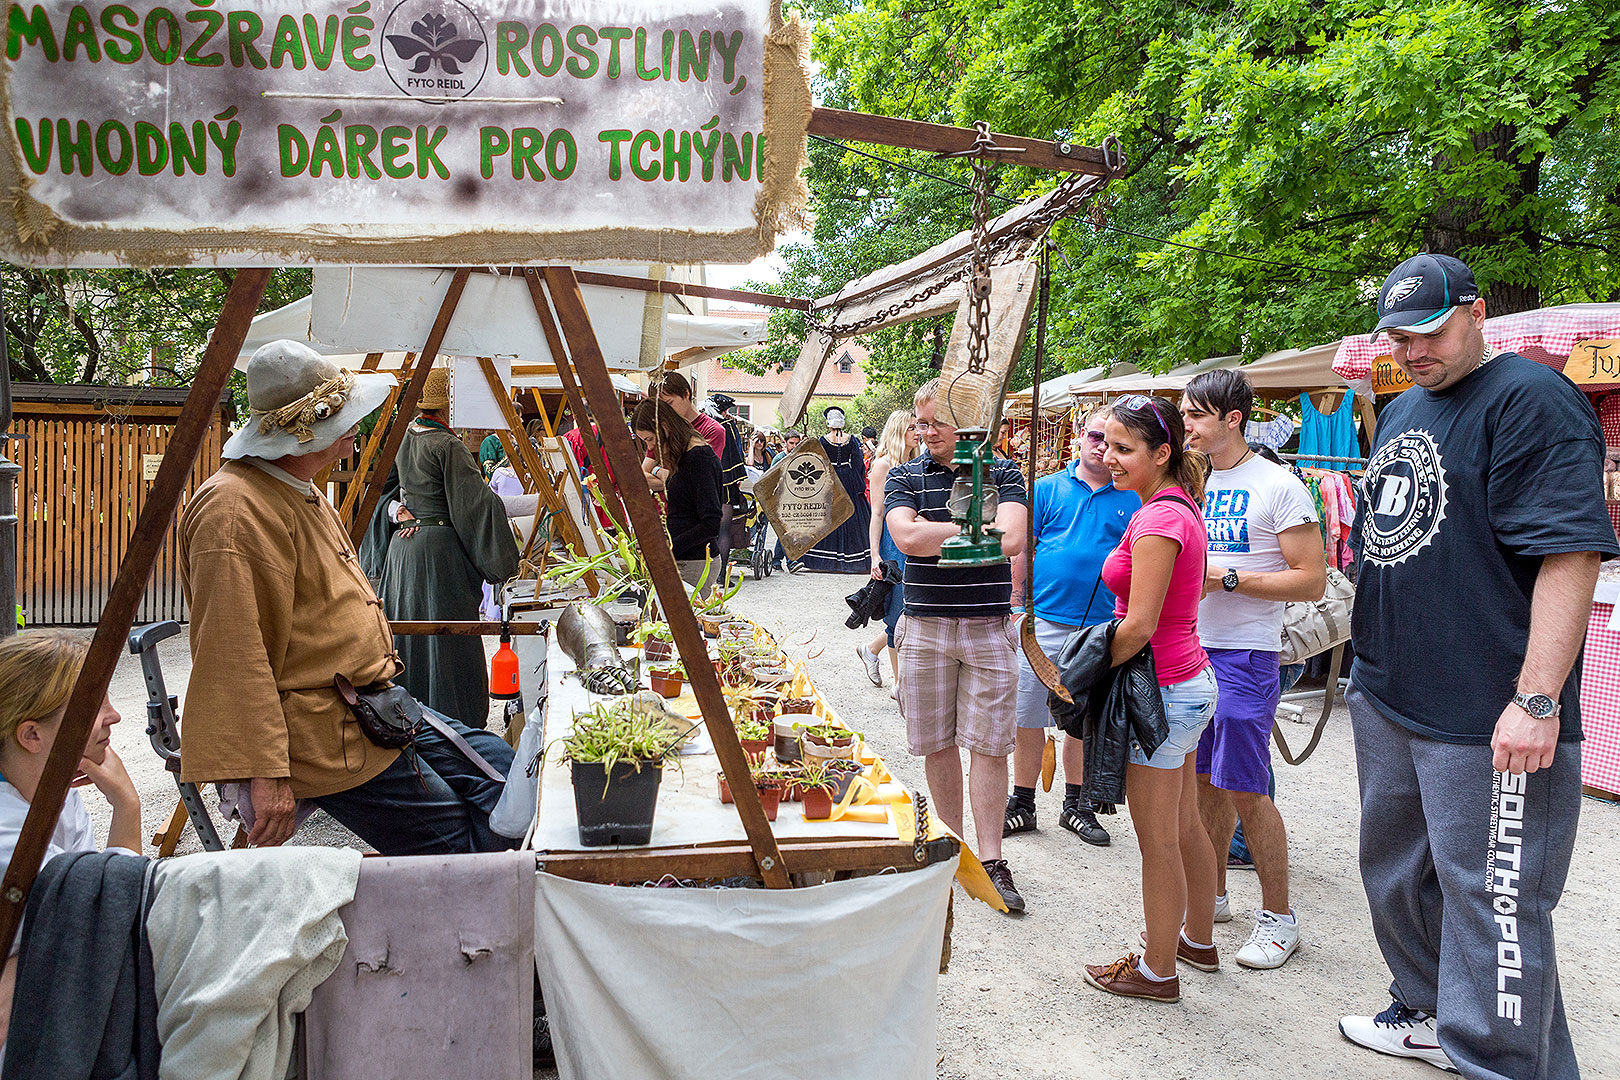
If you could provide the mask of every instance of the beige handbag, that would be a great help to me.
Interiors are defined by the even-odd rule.
[[[1355,597],[1354,585],[1339,571],[1330,567],[1326,570],[1327,579],[1325,593],[1321,600],[1286,603],[1282,629],[1279,662],[1284,665],[1302,662],[1308,658],[1327,651],[1348,640],[1351,635],[1351,614]]]

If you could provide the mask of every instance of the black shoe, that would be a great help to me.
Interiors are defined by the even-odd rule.
[[[991,881],[1007,908],[1009,914],[1022,914],[1025,910],[1025,902],[1015,885],[1006,859],[989,860],[983,863]]]
[[[1003,834],[1004,837],[1036,829],[1036,813],[1033,807],[1025,806],[1015,800],[1010,799],[1005,810]]]
[[[1079,835],[1082,840],[1094,846],[1106,847],[1111,845],[1111,837],[1104,827],[1100,825],[1093,810],[1075,805],[1065,805],[1059,823],[1065,828]]]

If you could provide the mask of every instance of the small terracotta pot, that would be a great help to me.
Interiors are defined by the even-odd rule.
[[[762,759],[771,743],[769,738],[756,740],[739,739],[743,749],[750,759],[756,761]]]
[[[644,653],[648,663],[671,659],[675,653],[672,643],[660,639],[651,638],[644,643]]]
[[[786,698],[781,701],[779,710],[782,715],[805,714],[811,714],[814,710],[814,700],[807,698]]]
[[[783,792],[781,787],[773,783],[755,785],[757,789],[767,820],[773,822],[777,819],[777,815]]]
[[[684,677],[677,673],[666,673],[652,670],[649,674],[650,686],[652,690],[667,699],[679,697],[682,692]]]
[[[832,811],[833,801],[831,792],[823,788],[802,789],[803,815],[808,820],[823,820],[829,817]]]
[[[717,775],[719,790],[719,796],[721,804],[734,804],[734,799],[729,784],[724,774],[722,773]]]
[[[825,739],[806,732],[803,737],[804,751],[806,755],[819,758],[829,758],[854,760],[857,750],[857,742],[853,732],[836,739]]]

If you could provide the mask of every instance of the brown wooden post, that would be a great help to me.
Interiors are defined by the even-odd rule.
[[[611,518],[620,529],[625,528],[628,519],[619,494],[609,479],[599,438],[590,433],[589,428],[594,418],[584,401],[548,303],[545,298],[539,276],[535,269],[527,268],[524,272],[534,306],[553,358],[554,364],[563,387],[565,397],[574,413],[584,446]]]
[[[219,402],[272,273],[270,269],[238,269],[228,291],[219,318],[142,509],[76,682],[0,889],[0,943],[10,946],[84,748],[141,602],[154,563],[167,538],[178,502],[191,474],[210,424],[216,421]]]
[[[349,524],[350,540],[356,547],[360,544],[380,497],[382,484],[392,467],[412,414],[415,410],[425,382],[463,292],[470,273],[468,267],[455,270],[414,372],[400,399],[398,421],[390,427],[353,520]]]
[[[339,512],[340,518],[346,525],[352,524],[352,516],[362,492],[367,488],[367,480],[372,474],[371,468],[378,450],[391,425],[394,406],[399,399],[401,384],[397,383],[390,390],[378,415],[378,421],[374,426],[357,461],[354,478],[344,495]]]
[[[642,539],[642,552],[671,632],[704,717],[723,772],[741,782],[732,782],[735,803],[760,873],[768,888],[790,888],[788,869],[750,777],[748,758],[739,741],[670,546],[660,540],[666,533],[628,429],[620,424],[601,424],[601,432],[608,459],[612,462],[633,528]],[[606,410],[617,400],[572,268],[553,266],[543,269],[544,280],[586,395],[593,409]]]

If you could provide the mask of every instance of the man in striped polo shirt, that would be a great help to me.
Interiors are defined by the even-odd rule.
[[[1007,562],[985,566],[940,565],[941,545],[959,532],[946,507],[955,474],[950,464],[957,431],[934,417],[940,380],[934,378],[917,391],[915,399],[916,430],[923,450],[915,459],[890,470],[885,490],[884,517],[894,543],[908,556],[904,573],[905,607],[894,636],[899,653],[899,700],[912,755],[923,756],[932,807],[948,826],[963,836],[963,778],[961,748],[969,750],[968,790],[972,803],[978,854],[1009,911],[1020,914],[1026,906],[1001,855],[1003,813],[1008,791],[1007,759],[1016,742],[1017,634],[1010,621],[1011,569]],[[1024,484],[1014,463],[995,458],[987,479],[999,496],[993,525],[1003,533],[1003,553],[1011,559],[1022,552],[1028,511]]]

